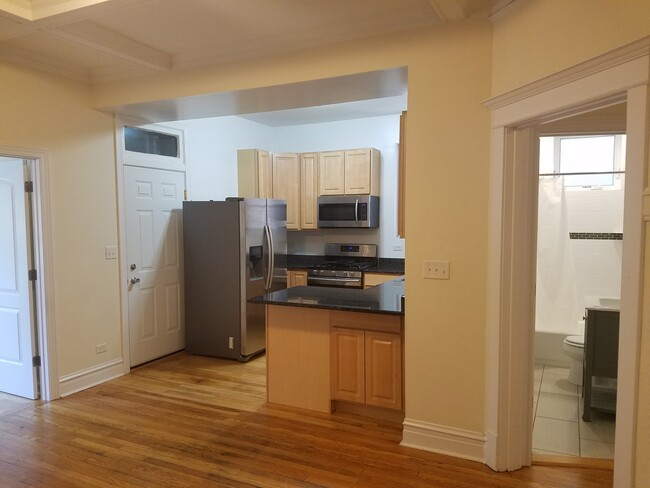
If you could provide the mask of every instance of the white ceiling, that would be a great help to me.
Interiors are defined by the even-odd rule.
[[[0,0],[0,59],[33,67],[94,84],[160,72],[168,72],[244,59],[248,59],[418,28],[429,28],[470,18],[497,15],[523,0]],[[299,115],[283,109],[274,108],[276,120],[267,115],[248,116],[264,123],[277,124],[280,119],[313,118],[315,114],[304,111]],[[382,109],[369,101],[344,107],[350,117],[350,110],[380,114]],[[324,117],[334,117],[332,107]],[[405,95],[392,93],[379,98]],[[322,105],[340,104],[334,100]],[[386,100],[386,107],[397,102]]]

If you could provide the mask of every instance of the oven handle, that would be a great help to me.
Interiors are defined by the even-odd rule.
[[[362,285],[362,280],[358,278],[339,278],[333,279],[329,278],[309,277],[307,279],[308,284],[328,284],[331,286],[336,283],[358,283],[360,287],[361,283]]]

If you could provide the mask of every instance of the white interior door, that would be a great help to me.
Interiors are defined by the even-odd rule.
[[[128,297],[130,366],[134,366],[183,349],[185,344],[184,329],[182,249],[182,206],[185,184],[185,174],[180,172],[131,166],[124,166],[124,185],[125,195]]]
[[[21,160],[0,161],[0,391],[33,399],[38,398],[37,368],[32,365],[35,348],[35,340],[32,308],[32,287],[27,274],[30,268],[29,249],[29,237],[26,211],[29,195],[25,191],[25,163]]]

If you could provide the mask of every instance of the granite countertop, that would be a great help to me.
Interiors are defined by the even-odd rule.
[[[404,278],[401,277],[364,290],[314,286],[300,286],[277,291],[250,299],[249,302],[273,305],[302,307],[395,315],[404,315],[401,298],[404,293]]]
[[[404,275],[404,259],[398,258],[377,258],[377,264],[364,270],[366,272],[384,273],[389,274]],[[328,260],[326,257],[313,255],[287,255],[287,265],[288,269],[306,269],[311,268]]]

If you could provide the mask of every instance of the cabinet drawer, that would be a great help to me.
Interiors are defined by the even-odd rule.
[[[330,324],[334,327],[343,327],[351,329],[355,329],[394,333],[400,334],[401,330],[401,317],[396,315],[389,315],[351,312],[331,311]]]

